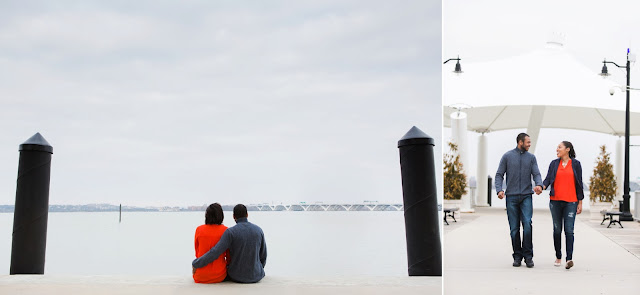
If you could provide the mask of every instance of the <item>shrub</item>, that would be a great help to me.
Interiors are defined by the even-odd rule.
[[[610,153],[606,153],[606,148],[603,144],[600,148],[601,152],[596,161],[596,165],[593,170],[593,174],[590,178],[589,191],[590,189],[590,201],[612,202],[617,192],[617,184],[613,170],[613,166],[610,162]]]
[[[451,200],[459,200],[467,191],[467,180],[466,175],[463,170],[463,165],[460,161],[460,157],[457,152],[458,148],[456,144],[449,142],[448,144],[450,149],[449,153],[445,154],[443,162],[444,162],[444,199]]]

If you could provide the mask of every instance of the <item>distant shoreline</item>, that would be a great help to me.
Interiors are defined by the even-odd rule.
[[[300,212],[305,211],[317,211],[315,212],[329,211],[403,211],[403,204],[386,204],[374,202],[366,202],[364,203],[350,204],[346,203],[336,204],[325,204],[321,203],[311,204],[302,203],[287,205],[251,204],[246,206],[248,211],[296,211]],[[109,204],[87,204],[83,205],[49,205],[49,212],[120,212],[120,206]],[[165,206],[161,207],[149,206],[142,207],[134,206],[122,206],[122,212],[204,212],[208,205],[202,205],[200,206],[189,206],[185,207],[173,206]],[[0,213],[13,213],[15,205],[0,205]],[[235,205],[222,205],[224,211],[232,211]]]

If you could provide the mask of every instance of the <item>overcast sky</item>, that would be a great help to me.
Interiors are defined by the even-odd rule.
[[[0,11],[0,124],[3,136],[0,145],[0,204],[14,204],[19,145],[38,131],[53,145],[50,204],[119,203],[131,205],[181,205],[247,202],[360,202],[364,200],[402,202],[402,196],[397,142],[414,124],[440,142],[441,134],[441,6],[440,1],[364,1],[61,1],[1,2]],[[440,160],[440,145],[436,146],[437,164]]]
[[[617,1],[586,1],[570,0],[562,1],[544,0],[527,3],[504,0],[473,1],[469,0],[448,0],[443,2],[443,56],[447,57],[460,55],[464,62],[485,61],[499,59],[510,56],[518,55],[543,47],[552,33],[556,32],[565,35],[565,48],[576,56],[577,60],[599,73],[604,58],[615,61],[619,64],[624,64],[627,48],[640,54],[640,37],[637,33],[640,23],[638,16],[640,9],[640,3],[631,0]],[[624,71],[610,69],[611,72],[619,73],[620,83],[624,82]],[[636,66],[633,72],[640,72]]]
[[[600,72],[604,57],[621,65],[626,62],[626,53],[627,49],[640,54],[640,36],[637,31],[640,26],[638,15],[640,8],[640,1],[552,1],[546,0],[527,3],[503,0],[476,1],[464,0],[448,0],[443,2],[443,59],[461,55],[463,71],[465,63],[490,61],[518,55],[542,48],[554,33],[564,35],[564,47],[581,63],[593,70],[594,75]],[[544,129],[540,132],[536,155],[544,177],[550,161],[555,158],[555,148],[561,140],[571,140],[583,165],[585,181],[592,173],[592,169],[599,151],[597,146],[606,144],[609,151],[614,151],[617,137],[589,132],[551,129]],[[500,157],[505,151],[515,147],[515,135],[526,130],[492,132],[488,135],[489,165],[490,174],[495,174]],[[470,133],[468,142],[471,174],[476,175],[475,161],[477,150],[477,133]],[[631,147],[631,179],[640,178],[640,147]],[[609,71],[613,75],[609,78],[624,86],[626,72],[609,65]],[[631,87],[640,88],[640,71],[638,63],[632,64]],[[640,92],[631,92],[631,104],[640,104]],[[444,132],[445,141],[450,139],[450,129],[446,128]],[[453,65],[446,64],[442,71],[453,71]],[[640,144],[640,138],[632,137],[631,144]],[[621,94],[612,97],[625,99]],[[621,108],[624,108],[624,100],[620,100]],[[612,161],[616,161],[613,154]]]

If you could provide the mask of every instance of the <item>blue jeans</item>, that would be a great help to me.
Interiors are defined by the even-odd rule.
[[[561,244],[561,236],[563,225],[566,239],[566,260],[572,260],[573,247],[574,241],[574,227],[577,211],[578,202],[573,202],[557,201],[551,200],[549,204],[550,209],[553,221],[553,233],[554,245],[557,259],[562,259]]]
[[[522,260],[523,257],[526,260],[531,260],[533,257],[532,232],[532,215],[533,211],[532,204],[532,195],[512,195],[506,197],[508,219],[510,228],[510,234],[512,243],[513,255],[514,260]],[[520,230],[520,225],[522,225],[523,233],[521,243]]]

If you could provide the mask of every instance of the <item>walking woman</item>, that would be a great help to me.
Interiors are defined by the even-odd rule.
[[[582,213],[582,201],[584,197],[582,175],[582,168],[580,162],[575,158],[576,154],[573,145],[567,141],[562,141],[558,146],[556,150],[558,158],[554,160],[550,163],[548,172],[543,183],[543,189],[550,187],[550,201],[549,205],[553,221],[553,236],[556,255],[555,266],[561,266],[562,262],[561,235],[563,228],[565,233],[566,241],[566,263],[565,268],[570,269],[574,264],[572,255],[574,243],[574,227],[576,215]]]
[[[196,229],[195,236],[195,253],[197,258],[203,255],[216,245],[227,228],[226,226],[222,224],[224,217],[223,211],[221,205],[217,203],[213,203],[206,208],[205,217],[205,224],[201,225]],[[196,283],[218,283],[223,281],[227,275],[227,267],[229,256],[228,250],[211,263],[204,267],[197,269],[193,269],[193,278]]]

